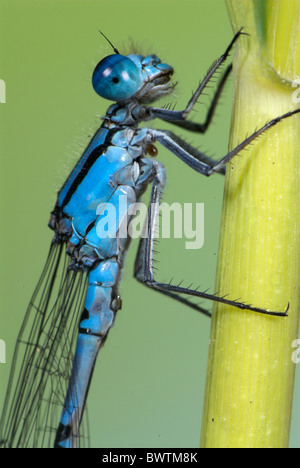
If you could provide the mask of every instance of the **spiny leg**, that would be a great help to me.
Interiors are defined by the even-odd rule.
[[[148,286],[156,290],[175,298],[179,294],[184,294],[202,298],[236,307],[240,309],[253,311],[268,315],[277,316],[287,316],[288,306],[285,312],[278,312],[270,311],[237,301],[225,299],[225,296],[221,297],[214,294],[210,294],[187,288],[166,283],[157,282],[154,278],[153,267],[153,260],[155,232],[159,211],[159,206],[165,184],[165,181],[159,176],[162,175],[158,172],[154,180],[152,190],[148,216],[148,226],[146,239],[141,239],[140,250],[136,261],[135,270],[135,277]],[[141,261],[141,254],[144,253],[144,260],[142,265]],[[202,312],[201,307],[196,309]],[[190,303],[186,305],[192,305]]]
[[[225,71],[219,83],[215,92],[212,100],[207,112],[205,122],[203,123],[199,123],[191,121],[185,120],[178,120],[180,121],[173,120],[169,120],[166,118],[161,118],[162,120],[167,121],[172,124],[190,131],[200,133],[205,133],[209,127],[211,123],[221,95],[227,80],[232,70],[232,64],[230,64]]]
[[[239,153],[258,138],[262,134],[283,120],[296,114],[300,113],[300,109],[297,109],[271,120],[258,130],[257,130],[223,157],[220,161],[210,166],[205,160],[207,161],[207,157],[202,153],[194,149],[189,145],[186,144],[172,132],[163,130],[150,130],[153,139],[153,142],[157,141],[182,160],[186,164],[196,171],[204,175],[209,176],[217,172],[222,172],[227,163],[231,161],[233,157]],[[201,158],[201,154],[203,154],[204,158]]]
[[[221,79],[219,83],[216,91],[207,113],[205,123],[198,123],[185,120],[177,121],[169,121],[166,119],[162,119],[172,124],[190,131],[201,133],[205,133],[209,126],[211,122],[218,103],[220,97],[226,82],[229,75],[232,70],[232,63],[227,68]],[[190,145],[183,140],[176,136],[176,140],[180,141],[180,145],[193,155],[197,159],[207,164],[207,165],[212,166],[216,163],[214,160],[200,151]],[[224,175],[225,173],[225,167],[218,172]]]
[[[218,172],[236,155],[250,144],[257,138],[265,132],[283,120],[292,116],[298,113],[300,113],[300,109],[296,109],[271,120],[258,130],[256,130],[253,134],[248,137],[235,148],[231,151],[225,156],[214,166],[211,169],[207,175],[211,175],[216,172]]]
[[[224,53],[216,61],[209,70],[188,103],[183,113],[183,118],[186,118],[192,109],[205,88],[210,81],[212,77],[215,73],[225,61],[229,55],[235,43],[241,35],[246,35],[241,30],[236,33],[231,42]]]
[[[139,245],[138,251],[136,257],[134,269],[134,276],[139,282],[143,283],[146,287],[152,287],[148,282],[144,280],[144,270],[145,248],[145,239],[141,238]],[[183,304],[190,307],[206,316],[211,317],[211,312],[200,306],[186,299],[174,292],[169,291],[161,289],[156,289],[156,291],[182,303]]]
[[[146,286],[151,287],[151,286],[146,279],[145,274],[145,268],[144,264],[147,260],[147,269],[152,268],[153,258],[153,244],[152,247],[152,252],[149,247],[146,255],[146,238],[141,237],[138,250],[136,257],[134,269],[134,277]],[[157,162],[155,162],[156,170],[156,176],[153,183],[151,200],[155,193],[159,200],[161,199],[164,189],[166,181],[165,169],[164,166]],[[204,308],[184,298],[175,292],[173,292],[161,289],[156,289],[156,291],[161,293],[178,301],[211,318],[211,313]],[[147,232],[153,228],[153,237],[155,230],[155,223],[153,223],[150,217],[148,217],[146,231]],[[149,215],[150,213],[150,204],[149,206]]]
[[[203,163],[208,167],[206,168],[213,167],[216,163],[216,161],[201,151],[200,151],[172,132],[163,130],[162,131],[172,139],[173,143],[180,147],[183,150],[201,163]],[[225,175],[225,167],[223,167],[217,171],[220,175],[221,174]],[[205,167],[201,164],[197,167],[203,167],[204,174],[205,176]],[[159,140],[162,144],[172,151],[172,149],[167,146],[167,142],[165,145]],[[198,172],[203,173],[199,170]]]
[[[192,96],[188,103],[186,107],[183,111],[177,111],[152,107],[148,107],[149,118],[159,118],[171,122],[177,122],[186,120],[188,116],[206,87],[214,75],[221,66],[224,63],[238,38],[242,35],[247,34],[240,31],[236,33],[234,37],[224,53],[215,62],[211,67],[204,78],[200,83],[195,92]],[[189,130],[195,131],[202,131],[195,125],[194,130],[192,130],[193,126],[191,122]],[[227,77],[226,73],[229,74],[230,70],[228,69],[225,73],[225,79]],[[214,110],[212,107],[212,114]],[[222,87],[220,91],[221,93]]]

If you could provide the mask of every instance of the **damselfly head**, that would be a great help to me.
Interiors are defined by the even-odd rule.
[[[133,54],[126,56],[117,53],[106,57],[100,61],[93,72],[92,83],[94,90],[102,97],[109,100],[118,102],[133,98],[145,103],[151,102],[166,94],[172,93],[175,85],[169,82],[174,69],[169,65],[161,62],[159,58],[155,55],[144,56]]]

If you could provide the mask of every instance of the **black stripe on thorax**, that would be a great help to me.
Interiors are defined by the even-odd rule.
[[[94,149],[88,157],[79,173],[73,182],[70,188],[65,197],[60,209],[62,209],[66,206],[81,183],[88,173],[91,168],[95,162],[106,150],[111,144],[112,139],[115,134],[121,130],[121,127],[116,127],[116,128],[109,130],[103,143]]]

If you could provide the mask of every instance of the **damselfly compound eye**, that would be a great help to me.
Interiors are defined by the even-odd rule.
[[[138,90],[141,84],[141,77],[139,69],[134,62],[125,56],[119,54],[115,54],[106,57],[98,63],[93,73],[92,82],[93,87],[97,94],[106,99],[114,101],[122,101],[131,98]]]

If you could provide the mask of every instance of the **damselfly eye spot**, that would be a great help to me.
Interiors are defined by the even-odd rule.
[[[146,151],[149,155],[153,157],[157,156],[158,152],[157,148],[152,144],[150,142],[147,146]]]

